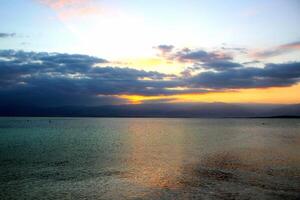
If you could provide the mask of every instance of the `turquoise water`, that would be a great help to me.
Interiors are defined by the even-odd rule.
[[[300,197],[300,119],[200,119],[102,118],[0,118],[0,199],[136,199],[296,199]]]

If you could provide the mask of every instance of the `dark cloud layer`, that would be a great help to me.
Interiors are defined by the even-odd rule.
[[[15,37],[16,35],[16,33],[0,33],[0,38],[2,38]]]
[[[110,67],[96,67],[98,63],[110,64],[107,60],[95,57],[80,54],[42,53],[7,50],[0,50],[0,106],[46,106],[79,105],[93,106],[97,105],[126,103],[115,95],[169,95],[191,93],[203,93],[211,91],[223,91],[227,89],[246,88],[258,88],[280,86],[289,86],[295,84],[300,81],[300,62],[294,62],[278,64],[266,64],[264,68],[246,67],[241,64],[233,62],[231,58],[226,56],[220,56],[219,54],[200,51],[197,52],[186,49],[180,56],[185,59],[191,59],[200,60],[202,64],[201,68],[216,69],[196,74],[195,68],[190,69],[193,73],[187,75],[183,73],[182,76],[178,76],[151,71],[138,70],[130,68]],[[185,87],[185,90],[177,90],[178,87]]]
[[[235,68],[240,68],[244,66],[238,63],[233,62],[225,60],[217,60],[215,61],[206,62],[203,66],[203,68],[209,69],[213,69],[218,71],[222,71]]]
[[[198,86],[216,89],[225,89],[248,88],[259,88],[281,86],[289,86],[295,84],[300,81],[300,62],[291,62],[293,63],[275,64],[266,64],[264,68],[245,67],[237,69],[229,69],[225,71],[217,72],[204,72],[190,78],[189,77],[189,82],[192,86],[196,87]]]
[[[61,104],[65,105],[72,104],[98,104],[102,99],[107,100],[109,96],[113,95],[130,94],[150,95],[171,94],[175,92],[165,89],[183,85],[182,81],[178,79],[174,79],[175,76],[154,72],[148,72],[141,70],[127,68],[107,67],[95,67],[94,65],[98,63],[107,63],[106,60],[85,55],[74,54],[42,53],[28,52],[8,50],[0,51],[0,104],[31,104],[52,105]],[[163,80],[168,77],[171,80]],[[112,103],[110,100],[105,103]]]

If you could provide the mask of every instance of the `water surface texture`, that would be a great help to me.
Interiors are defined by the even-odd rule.
[[[153,199],[296,199],[300,197],[300,119],[174,119],[102,118],[0,118],[0,199]]]

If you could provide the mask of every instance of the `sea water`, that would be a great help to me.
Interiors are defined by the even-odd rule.
[[[159,118],[0,118],[0,200],[11,199],[296,199],[300,197],[300,119],[181,119]]]

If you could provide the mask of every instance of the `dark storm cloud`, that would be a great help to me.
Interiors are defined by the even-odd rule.
[[[0,38],[4,38],[15,37],[16,35],[16,33],[0,33]]]
[[[85,55],[75,54],[40,53],[8,50],[0,51],[0,104],[9,104],[58,105],[81,104],[96,104],[108,98],[108,96],[126,94],[153,95],[164,95],[177,93],[178,92],[169,88],[184,86],[184,82],[173,75],[169,75],[156,72],[150,72],[128,68],[108,67],[94,67],[98,63],[107,63],[108,61],[98,58]],[[105,103],[111,103],[111,100]],[[105,99],[103,95],[107,95]],[[170,80],[163,80],[166,78]]]
[[[217,72],[204,72],[189,78],[188,82],[194,87],[200,87],[216,89],[225,89],[248,88],[262,88],[280,86],[289,86],[295,84],[300,81],[300,62],[292,62],[294,63],[272,64],[266,64],[264,68],[246,68],[230,69],[225,71]]]
[[[98,58],[84,55],[72,54],[45,53],[26,52],[22,51],[6,50],[2,50],[0,53],[0,77],[2,82],[6,81],[11,81],[21,79],[25,80],[24,76],[33,78],[39,76],[49,76],[49,77],[70,75],[82,72],[87,72],[92,69],[92,65],[99,63],[106,63],[107,61],[103,59]]]

